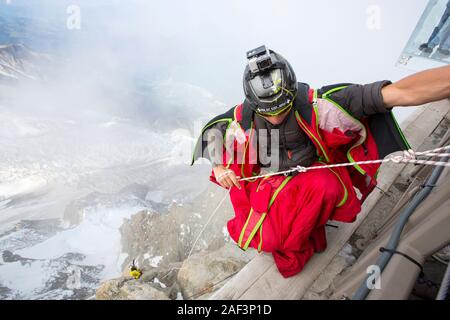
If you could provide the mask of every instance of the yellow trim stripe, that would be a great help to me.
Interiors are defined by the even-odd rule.
[[[240,237],[238,242],[238,246],[241,247],[242,247],[242,241],[249,222],[253,213],[253,208],[251,208],[247,219],[241,232]]]
[[[333,168],[328,168],[330,171],[334,173],[339,180],[344,190],[344,195],[342,199],[338,205],[336,207],[338,208],[344,205],[346,202],[348,198],[348,190],[342,179],[339,174],[332,169]],[[319,161],[318,162],[326,165],[326,163]]]
[[[310,136],[314,139],[321,150],[323,155],[324,155],[326,161],[328,162],[330,161],[328,156],[325,151],[322,145],[315,136],[307,127],[303,122],[303,121],[296,110],[295,113],[295,115],[297,119],[303,128],[308,132]],[[317,119],[316,120],[317,122]]]

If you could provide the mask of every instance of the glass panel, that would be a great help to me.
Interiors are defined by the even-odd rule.
[[[450,0],[430,0],[397,63],[398,66],[408,67],[409,69],[420,70],[441,66],[450,63]]]

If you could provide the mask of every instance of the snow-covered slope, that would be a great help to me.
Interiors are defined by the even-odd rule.
[[[148,81],[130,94],[139,97],[139,106],[133,98],[121,109],[110,107],[112,92],[101,92],[107,98],[76,95],[72,86],[63,83],[53,86],[34,59],[42,56],[20,45],[0,46],[0,77],[7,86],[0,86],[0,184],[0,299],[24,298],[29,299],[85,299],[91,297],[100,281],[118,276],[125,258],[122,253],[120,228],[124,220],[143,209],[159,215],[175,200],[178,204],[191,199],[203,191],[208,183],[207,179],[198,180],[208,174],[210,167],[188,167],[188,161],[195,137],[191,123],[208,108],[213,112],[225,110],[225,106],[203,89],[191,84],[177,83],[171,80],[158,83]],[[171,123],[166,120],[171,113],[177,120]],[[28,90],[21,86],[25,79]]]
[[[36,60],[41,64],[45,61],[47,61],[51,58],[47,55],[35,52],[26,47],[22,44],[4,44],[0,46],[0,80],[23,79],[37,79],[42,75],[42,71],[37,67]]]

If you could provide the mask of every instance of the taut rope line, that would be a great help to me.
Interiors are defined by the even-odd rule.
[[[260,175],[247,178],[240,179],[239,181],[246,181],[251,180],[278,175],[286,175],[293,172],[305,172],[311,170],[351,166],[365,164],[371,164],[391,162],[398,163],[407,163],[427,165],[442,166],[450,167],[450,163],[446,162],[435,161],[427,160],[420,160],[416,158],[417,156],[438,157],[443,157],[450,156],[450,153],[437,153],[444,150],[450,149],[450,145],[443,147],[439,148],[422,152],[415,152],[412,150],[405,150],[402,155],[389,157],[384,159],[373,160],[367,161],[361,161],[349,163],[344,163],[325,165],[320,166],[306,167],[298,166],[288,170]]]

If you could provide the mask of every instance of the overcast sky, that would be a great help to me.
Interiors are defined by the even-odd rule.
[[[299,81],[310,83],[314,87],[340,82],[367,83],[387,79],[395,81],[413,72],[395,67],[395,63],[416,25],[428,1],[424,0],[287,0],[283,1],[247,0],[210,1],[206,0],[181,1],[131,0],[116,1],[85,0],[81,1],[51,0],[40,1],[24,0],[12,0],[12,4],[33,3],[37,14],[59,18],[67,17],[65,10],[68,4],[78,4],[81,9],[81,30],[70,31],[68,37],[82,34],[91,40],[84,44],[82,59],[93,56],[97,65],[107,51],[107,63],[151,73],[153,78],[163,80],[168,78],[202,87],[229,106],[239,103],[243,99],[242,74],[245,64],[245,52],[257,46],[264,44],[286,57],[295,69]]]

